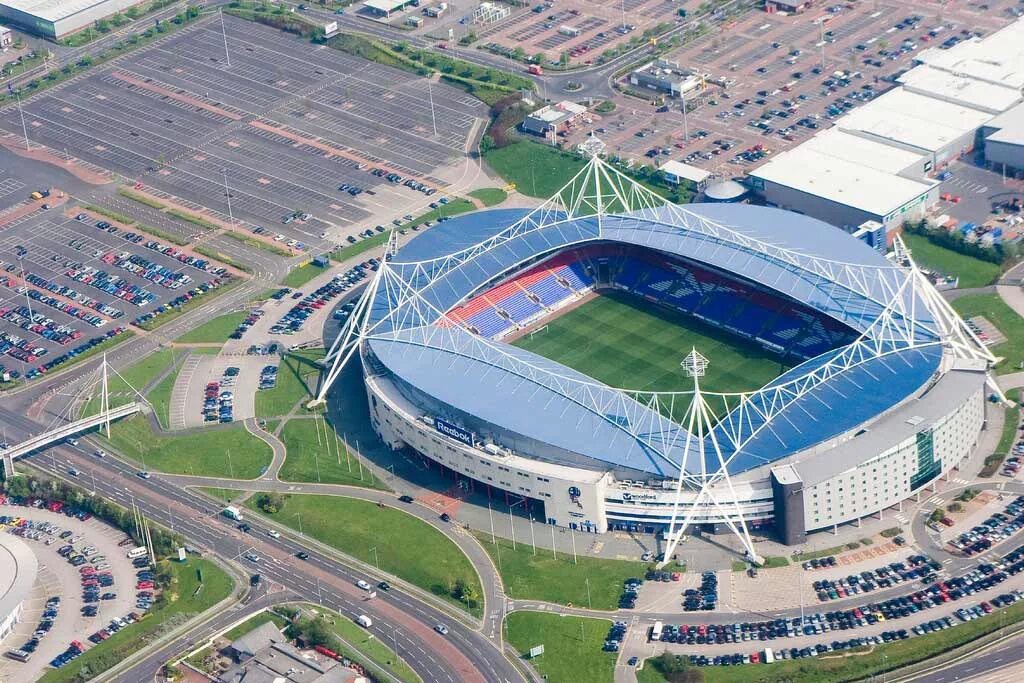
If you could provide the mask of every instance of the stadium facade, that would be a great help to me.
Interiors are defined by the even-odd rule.
[[[668,556],[686,529],[732,530],[755,559],[749,528],[774,526],[782,541],[799,544],[807,533],[879,514],[932,484],[970,455],[984,426],[987,391],[1000,392],[987,373],[993,359],[921,273],[900,243],[892,261],[835,227],[808,217],[771,208],[728,204],[673,205],[604,164],[596,150],[587,166],[556,195],[535,210],[489,210],[450,219],[398,249],[392,243],[375,278],[329,352],[318,400],[323,399],[345,362],[361,358],[373,427],[391,449],[411,449],[458,475],[525,502],[535,520],[595,533],[619,529],[665,534]],[[657,392],[611,386],[506,342],[589,295],[615,289],[697,319],[787,358],[795,366],[763,387],[737,393],[708,393],[699,383],[716,369],[697,349],[680,349],[679,360],[694,385],[685,392]]]

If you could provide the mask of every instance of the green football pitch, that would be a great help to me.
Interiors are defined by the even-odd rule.
[[[637,297],[618,292],[606,292],[552,320],[534,332],[516,340],[513,344],[570,367],[613,387],[651,391],[686,391],[692,388],[692,381],[680,366],[680,362],[694,347],[710,361],[702,382],[702,389],[713,392],[731,392],[756,390],[792,367],[760,347],[706,325],[695,319],[649,303]]]

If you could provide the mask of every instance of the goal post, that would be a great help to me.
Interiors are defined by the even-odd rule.
[[[544,325],[533,330],[529,334],[531,341],[535,335],[546,332],[548,329],[548,324],[544,324]]]

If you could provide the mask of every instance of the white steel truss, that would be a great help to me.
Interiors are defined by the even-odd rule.
[[[713,508],[740,540],[750,561],[758,562],[730,477],[730,464],[759,433],[768,429],[789,407],[823,384],[856,368],[879,361],[899,362],[908,350],[939,352],[957,358],[996,360],[917,267],[903,242],[897,237],[893,265],[868,266],[825,259],[755,239],[666,201],[595,155],[559,192],[509,227],[472,246],[444,256],[413,262],[392,261],[398,247],[393,233],[378,271],[324,358],[327,369],[312,405],[322,403],[346,363],[371,339],[401,343],[408,354],[427,348],[442,348],[451,355],[469,358],[554,392],[628,434],[658,458],[667,479],[676,480],[677,495],[667,536],[673,549],[702,506]],[[729,393],[704,392],[695,374],[693,391],[661,392],[613,388],[511,352],[505,344],[475,334],[425,294],[448,274],[527,234],[549,231],[553,250],[600,239],[608,219],[656,225],[699,236],[710,249],[725,243],[755,258],[828,284],[831,294],[846,292],[877,303],[880,310],[856,340],[790,378],[754,391]],[[697,496],[680,521],[678,512],[684,490]],[[590,234],[575,234],[580,222],[592,226]],[[505,270],[515,272],[529,257]],[[990,379],[993,390],[1002,395]]]

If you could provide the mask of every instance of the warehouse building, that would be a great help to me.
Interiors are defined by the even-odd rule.
[[[770,162],[748,173],[750,185],[769,205],[813,216],[851,232],[868,221],[875,221],[891,231],[907,220],[919,219],[938,198],[938,182],[923,177],[930,167],[926,156],[835,129],[822,132],[796,148],[778,155]]]
[[[930,156],[934,169],[970,151],[975,147],[978,129],[992,118],[992,113],[963,105],[936,99],[900,87],[886,93],[860,108],[854,110],[836,122],[843,131],[916,153]]]
[[[684,97],[690,92],[702,90],[705,86],[705,80],[703,76],[681,68],[677,62],[662,60],[655,60],[631,72],[629,79],[631,85],[665,94],[674,98]]]
[[[25,30],[47,37],[58,39],[90,26],[95,22],[139,4],[141,0],[1,0],[0,5],[0,19]]]
[[[1018,176],[1024,175],[1024,103],[1017,106],[996,117],[987,123],[982,132],[985,160],[991,168],[1002,171],[1009,175]]]
[[[1013,23],[983,38],[974,37],[960,42],[947,49],[935,47],[919,52],[915,58],[918,63],[965,78],[997,85],[1020,92],[1024,87],[1024,19],[1019,19]]]
[[[950,103],[968,107],[996,115],[1006,110],[1023,100],[1020,88],[1015,88],[1003,83],[993,83],[967,77],[925,65],[921,65],[906,72],[898,80],[904,90]]]

